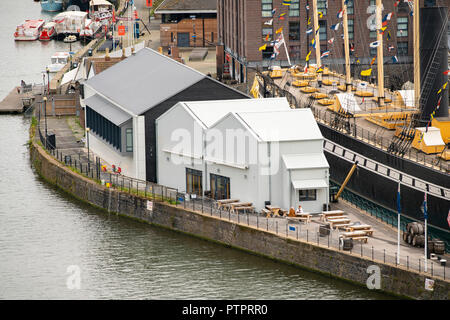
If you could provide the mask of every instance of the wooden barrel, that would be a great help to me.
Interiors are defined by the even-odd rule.
[[[410,233],[412,232],[410,230],[413,223],[408,223],[406,226],[406,230],[409,234]]]
[[[352,249],[353,247],[353,239],[349,238],[347,239],[343,239],[343,250],[347,250],[348,251]]]
[[[413,246],[418,247],[424,247],[425,243],[425,236],[423,235],[415,235],[413,238]]]
[[[408,244],[412,244],[412,242],[414,235],[412,234],[408,234],[408,236],[407,240]]]
[[[439,254],[445,254],[445,243],[441,240],[434,240],[434,253]]]
[[[320,226],[319,229],[319,233],[321,237],[328,236],[330,233],[330,228],[327,224],[327,226]]]
[[[414,223],[411,227],[411,233],[416,235],[420,235],[424,234],[424,226],[422,224],[418,223]]]
[[[407,242],[408,236],[408,232],[407,231],[403,231],[403,236],[402,236],[404,241]]]
[[[434,253],[434,241],[428,240],[427,247],[430,253]]]

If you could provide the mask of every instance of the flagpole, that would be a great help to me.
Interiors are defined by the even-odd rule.
[[[401,226],[400,222],[401,216],[401,212],[400,193],[400,189],[401,185],[399,181],[398,186],[397,204],[398,214],[398,235],[397,249],[397,263],[399,266],[400,262],[400,234]]]
[[[427,272],[427,244],[428,240],[427,233],[427,215],[428,217],[427,208],[427,194],[425,191],[424,204],[424,213],[425,229],[425,233],[424,250],[425,256],[424,271]]]
[[[377,32],[377,38],[378,44],[377,49],[378,71],[378,102],[380,107],[384,107],[384,69],[383,46],[383,34],[381,33],[382,23],[382,0],[376,0],[376,10]]]
[[[414,40],[413,38],[414,48],[414,91],[415,95],[414,100],[418,102],[415,104],[417,109],[421,108],[419,104],[420,98],[420,92],[421,88],[420,79],[421,75],[420,66],[420,35],[419,31],[420,25],[419,14],[420,8],[420,4],[418,0],[414,0],[413,14]]]
[[[343,19],[344,41],[345,62],[346,78],[346,91],[347,93],[351,93],[351,78],[350,65],[349,48],[348,27],[348,20],[347,9],[346,0],[342,0]]]
[[[316,53],[316,57],[317,71],[321,66],[320,38],[319,25],[318,17],[317,4],[317,0],[313,0],[313,5],[314,25],[314,31],[313,29],[315,39]],[[318,81],[321,82],[322,78],[321,73],[319,73],[318,76]]]
[[[283,30],[281,33],[283,39],[286,55],[288,60],[289,66],[290,68],[291,64],[290,57],[287,49],[286,42],[285,40]]]

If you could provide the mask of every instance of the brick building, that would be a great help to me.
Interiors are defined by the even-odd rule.
[[[214,45],[217,40],[217,0],[164,0],[161,4],[155,11],[156,14],[160,14],[162,19],[160,27],[161,46],[165,47],[169,46],[188,47],[205,47]]]
[[[218,0],[218,26],[217,69],[218,75],[228,74],[240,82],[245,82],[247,66],[253,68],[274,65],[288,66],[287,58],[284,46],[280,46],[280,53],[274,60],[270,58],[273,52],[272,41],[280,36],[275,32],[282,27],[291,64],[304,64],[306,55],[312,50],[310,63],[315,63],[315,50],[310,46],[314,33],[306,34],[307,29],[313,28],[313,15],[312,0],[291,0],[291,6],[282,5],[283,0]],[[384,38],[384,63],[389,64],[391,68],[385,68],[386,80],[393,74],[401,74],[403,79],[412,79],[413,47],[413,22],[412,9],[408,3],[401,0],[398,5],[394,6],[395,1],[384,1],[383,16],[392,12],[392,18],[388,22]],[[376,41],[377,36],[376,31],[368,28],[375,25],[375,8],[376,0],[348,0],[348,11],[349,39],[351,51],[352,72],[356,75],[359,68],[366,68],[376,55],[376,48],[370,48],[369,43]],[[343,25],[336,31],[329,28],[343,20],[336,16],[341,8],[342,0],[317,0],[318,12],[323,13],[319,19],[321,51],[330,51],[329,57],[322,60],[322,64],[343,73],[344,55]],[[448,0],[437,0],[437,5],[448,6]],[[267,45],[266,50],[258,51],[263,44]],[[394,63],[393,56],[397,56],[399,63]],[[429,0],[421,0],[421,6]],[[311,18],[311,25],[306,24]]]

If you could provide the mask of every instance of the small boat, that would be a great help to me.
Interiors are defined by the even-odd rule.
[[[113,4],[106,0],[91,0],[90,2],[89,13],[90,18],[95,21],[99,22],[103,25],[107,25],[111,19],[113,14],[114,6]]]
[[[40,19],[38,20],[25,20],[25,22],[17,27],[15,32],[14,35],[16,41],[31,41],[36,40],[39,38],[41,30],[45,22],[44,20]]]
[[[88,13],[79,11],[67,11],[60,13],[53,18],[53,20],[56,24],[55,28],[57,35],[57,39],[63,39],[69,35],[74,35],[78,37],[81,30],[83,30],[86,24],[86,20]]]
[[[86,24],[84,29],[80,31],[80,35],[79,33],[80,38],[85,38],[92,39],[96,33],[100,30],[101,30],[101,23],[96,21],[94,21],[91,19],[86,19]]]
[[[47,67],[50,73],[55,73],[59,71],[68,63],[70,56],[71,55],[67,52],[56,52],[51,58],[51,63]]]
[[[66,43],[71,43],[77,41],[77,37],[74,35],[68,35],[70,36],[66,36],[63,41]]]
[[[55,37],[56,36],[56,32],[55,27],[56,23],[54,22],[47,22],[43,27],[39,37],[39,40],[44,41],[48,41]]]
[[[43,11],[54,12],[58,12],[63,10],[63,0],[40,0],[41,4],[41,7]]]

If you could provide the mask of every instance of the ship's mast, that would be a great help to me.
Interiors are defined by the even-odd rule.
[[[344,41],[345,62],[346,82],[346,90],[349,94],[351,91],[351,77],[350,66],[349,47],[348,26],[348,20],[347,9],[346,0],[342,0],[343,19]]]
[[[420,79],[421,75],[420,70],[420,32],[419,34],[420,26],[419,14],[420,10],[420,3],[418,0],[414,0],[413,14],[414,42],[414,98],[416,102],[416,108],[420,108],[419,102],[420,100],[420,89],[421,91]]]
[[[382,0],[376,0],[376,10],[377,32],[377,40],[378,44],[377,51],[378,76],[378,102],[380,107],[384,107],[384,69],[383,46],[383,33],[381,32],[382,24]]]
[[[313,6],[314,26],[314,30],[313,30],[315,39],[316,55],[316,59],[317,68],[318,70],[321,66],[321,62],[320,41],[320,32],[316,32],[319,30],[319,24],[317,6],[317,0],[313,0]],[[320,82],[322,78],[320,72],[318,75],[318,79]]]

